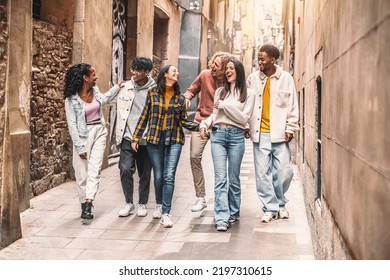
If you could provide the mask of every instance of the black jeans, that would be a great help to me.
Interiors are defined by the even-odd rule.
[[[140,145],[138,151],[135,153],[131,146],[131,142],[125,139],[123,139],[121,144],[119,165],[120,173],[121,183],[125,198],[126,203],[133,203],[134,180],[133,176],[137,168],[139,179],[139,204],[147,204],[148,202],[150,188],[151,172],[152,167],[148,152],[146,146]]]

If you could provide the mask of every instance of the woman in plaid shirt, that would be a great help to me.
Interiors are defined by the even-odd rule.
[[[191,131],[199,131],[199,124],[188,121],[184,95],[181,94],[178,82],[179,76],[179,71],[174,65],[167,65],[162,68],[157,77],[157,86],[149,89],[144,109],[139,120],[133,135],[132,148],[137,151],[139,142],[145,130],[148,129],[146,136],[147,146],[153,169],[156,200],[157,205],[152,218],[161,219],[162,227],[172,227],[173,223],[170,216],[171,205],[174,188],[175,175],[182,147],[185,141],[183,127]]]

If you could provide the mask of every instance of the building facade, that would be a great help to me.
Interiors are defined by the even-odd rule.
[[[180,26],[182,10],[174,1],[162,0],[148,1],[126,0],[85,0],[81,1],[71,0],[5,0],[0,2],[1,25],[0,44],[0,168],[0,248],[4,247],[21,237],[20,218],[19,213],[28,208],[30,199],[68,180],[73,180],[72,153],[72,146],[66,123],[62,90],[65,73],[70,65],[83,62],[93,65],[96,70],[98,78],[97,83],[103,93],[118,79],[126,79],[130,77],[129,65],[133,57],[137,55],[149,56],[155,62],[156,70],[168,63],[177,65],[180,40]],[[108,166],[108,148],[103,166]],[[109,120],[110,108],[105,112]],[[109,129],[113,119],[107,125]]]
[[[375,1],[355,0],[297,1],[284,1],[285,55],[285,68],[294,74],[299,100],[301,129],[297,136],[297,161],[304,186],[307,214],[311,226],[314,248],[317,259],[390,259],[390,188],[390,157],[387,149],[390,145],[388,116],[390,112],[389,85],[386,76],[390,69],[390,59],[387,53],[387,46],[390,39],[390,1]]]

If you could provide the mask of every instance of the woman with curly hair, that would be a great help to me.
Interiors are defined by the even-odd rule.
[[[106,143],[107,132],[103,115],[102,107],[116,97],[120,89],[123,85],[123,81],[111,88],[106,94],[101,93],[96,85],[97,76],[94,68],[90,64],[80,63],[69,68],[66,74],[64,88],[65,109],[68,128],[73,144],[73,164],[78,190],[79,199],[82,209],[81,218],[89,220],[93,219],[92,206],[99,186],[101,169]]]
[[[163,227],[169,228],[173,226],[170,214],[172,199],[174,190],[175,176],[176,170],[181,152],[185,139],[183,128],[193,131],[199,130],[199,124],[189,121],[187,117],[187,112],[185,104],[185,96],[181,94],[178,82],[179,78],[179,71],[174,65],[166,65],[160,71],[157,77],[157,85],[149,89],[146,99],[146,103],[133,135],[132,144],[133,151],[138,151],[140,141],[147,127],[149,128],[146,135],[147,148],[151,161],[153,170],[156,201],[157,205],[152,218],[159,219]]]

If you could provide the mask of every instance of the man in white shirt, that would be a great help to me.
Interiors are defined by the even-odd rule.
[[[259,49],[258,58],[259,70],[251,74],[247,80],[247,85],[256,93],[255,107],[249,123],[251,139],[253,143],[253,148],[256,178],[256,187],[258,195],[263,205],[264,214],[261,219],[262,222],[267,223],[279,218],[287,219],[289,214],[285,206],[288,200],[285,196],[293,177],[293,171],[291,159],[291,155],[288,143],[292,140],[294,133],[299,130],[298,120],[299,116],[296,92],[294,81],[291,75],[274,64],[280,54],[278,49],[272,45],[264,45]]]

